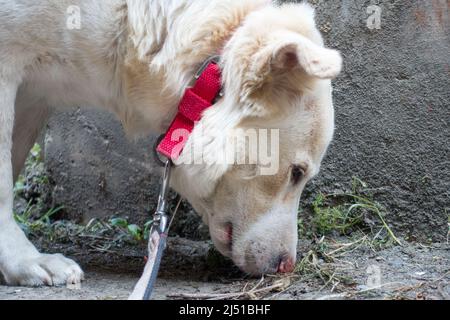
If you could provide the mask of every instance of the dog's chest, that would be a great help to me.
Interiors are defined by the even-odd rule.
[[[113,97],[117,95],[116,89],[112,82],[107,80],[105,76],[94,71],[88,72],[81,72],[80,70],[69,65],[55,64],[51,64],[28,73],[24,82],[26,83],[30,94],[44,98],[51,107],[71,107],[78,106],[101,107],[107,107],[112,108],[115,103]]]

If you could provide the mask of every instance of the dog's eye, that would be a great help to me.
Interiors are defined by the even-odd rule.
[[[297,185],[301,180],[304,177],[305,173],[304,169],[301,167],[297,165],[294,165],[292,168],[292,174],[291,172],[292,178],[292,183],[295,185]]]

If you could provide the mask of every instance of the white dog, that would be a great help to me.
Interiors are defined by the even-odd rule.
[[[55,285],[81,282],[84,273],[75,262],[60,255],[42,254],[35,249],[13,219],[13,182],[21,170],[29,150],[53,108],[80,106],[94,106],[116,113],[128,134],[164,133],[177,112],[178,104],[186,88],[193,84],[193,75],[210,55],[220,54],[224,95],[204,115],[187,142],[186,150],[200,149],[204,158],[215,159],[227,148],[229,134],[237,129],[279,129],[279,168],[273,175],[262,175],[260,162],[242,165],[216,162],[179,164],[174,169],[172,187],[190,201],[209,226],[212,239],[219,250],[245,271],[252,274],[293,271],[296,255],[297,231],[297,212],[301,193],[308,180],[318,173],[321,161],[333,136],[334,120],[330,80],[339,74],[343,61],[337,51],[324,48],[322,39],[315,25],[313,8],[306,4],[277,5],[265,0],[0,0],[0,269],[7,283],[13,285]]]

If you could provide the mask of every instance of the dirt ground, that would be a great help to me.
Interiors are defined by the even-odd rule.
[[[108,271],[95,269],[86,269],[86,281],[79,287],[37,288],[0,287],[0,299],[4,299],[59,300],[123,300],[127,299],[137,280],[136,274],[126,273],[112,273]],[[193,281],[179,281],[159,279],[154,295],[154,299],[166,299],[171,290],[178,292],[186,292],[195,293],[201,286],[206,293],[215,288],[220,288],[220,284],[209,283],[205,284]]]
[[[360,241],[346,242],[342,239],[331,239],[316,243],[309,241],[301,241],[299,245],[299,265],[305,268],[299,268],[295,274],[280,277],[267,276],[260,279],[249,278],[241,273],[228,261],[218,258],[208,242],[197,242],[179,238],[171,238],[162,267],[161,275],[157,283],[154,299],[321,299],[450,299],[450,246],[446,244],[423,245],[419,244],[406,244],[376,251]],[[128,297],[139,277],[145,251],[143,246],[101,252],[94,250],[82,253],[72,244],[51,245],[47,250],[64,252],[79,262],[85,269],[86,279],[79,288],[24,288],[0,286],[0,299],[39,299],[58,300],[62,299],[91,300],[122,300]],[[327,248],[322,251],[318,249],[326,244]],[[48,245],[40,243],[41,248]]]

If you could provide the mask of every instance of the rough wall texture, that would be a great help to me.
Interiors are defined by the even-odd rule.
[[[55,205],[63,205],[69,218],[87,221],[93,218],[115,215],[129,216],[134,221],[141,221],[148,217],[149,212],[156,205],[159,177],[151,151],[153,140],[130,142],[124,135],[121,126],[112,115],[95,110],[83,111],[77,110],[67,113],[59,114],[53,117],[49,124],[45,139],[46,165],[51,181],[55,185],[52,197]]]
[[[318,8],[317,19],[328,45],[340,49],[345,59],[345,68],[342,75],[335,83],[335,100],[337,127],[335,139],[326,159],[321,174],[306,190],[302,203],[307,203],[318,190],[327,191],[341,190],[348,186],[352,176],[356,176],[377,190],[375,198],[389,210],[388,220],[396,231],[417,239],[443,239],[448,231],[447,222],[450,203],[449,149],[450,91],[450,41],[449,2],[444,0],[416,1],[393,0],[387,1],[364,1],[360,0],[326,1],[310,1]],[[49,125],[46,147],[47,163],[56,186],[54,198],[58,204],[65,204],[68,212],[75,216],[85,218],[114,214],[134,215],[146,212],[154,206],[157,188],[150,157],[151,140],[135,144],[126,142],[119,125],[109,116],[103,114],[95,121],[93,116],[100,113],[90,111],[85,113],[77,111],[54,118]],[[381,8],[381,29],[372,30],[367,27],[368,7],[375,4]]]
[[[315,187],[338,187],[352,176],[356,176],[379,189],[376,199],[388,207],[394,228],[416,237],[443,237],[447,230],[450,179],[449,173],[450,67],[450,30],[448,1],[364,1],[349,0],[345,1],[318,1],[318,18],[329,44],[340,49],[346,61],[343,75],[336,81],[335,98],[337,117],[337,128],[335,140],[327,159],[321,176],[315,183]],[[367,6],[378,3],[381,8],[381,30],[371,30],[367,28]]]

